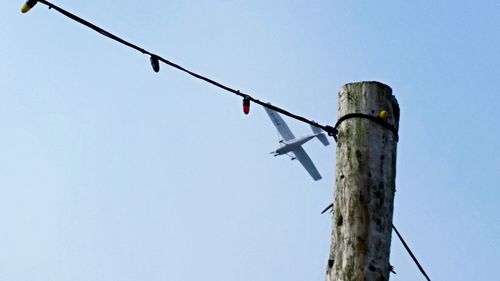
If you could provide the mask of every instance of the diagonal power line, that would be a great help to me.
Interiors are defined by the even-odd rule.
[[[403,238],[399,232],[393,224],[392,227],[395,232],[405,248],[411,257],[415,264],[416,264],[420,271],[425,277],[427,281],[431,281],[430,279],[421,265]]]
[[[286,110],[255,98],[247,94],[199,74],[168,60],[141,47],[125,40],[90,22],[46,0],[28,0],[22,9],[23,14],[26,12],[39,2],[40,3],[46,5],[49,9],[53,9],[65,16],[95,31],[108,38],[120,43],[145,55],[149,55],[151,59],[151,62],[155,71],[159,71],[158,61],[184,72],[196,78],[206,82],[221,89],[239,96],[248,102],[250,101],[294,119],[320,128],[327,132],[330,136],[334,135],[336,130],[331,126],[323,125],[299,115],[294,114]]]
[[[395,232],[406,250],[411,257],[414,262],[417,266],[422,274],[426,279],[427,281],[431,281],[430,279],[421,265],[405,241],[402,236],[394,225],[395,224],[392,224],[392,228]],[[332,203],[324,209],[321,213],[322,214],[323,214],[329,210],[332,214],[333,212],[333,203]]]

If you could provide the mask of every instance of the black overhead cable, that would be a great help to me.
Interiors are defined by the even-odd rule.
[[[379,115],[379,116],[374,116],[366,114],[360,113],[349,113],[339,118],[336,123],[332,131],[332,134],[328,133],[334,137],[334,138],[337,143],[337,138],[338,128],[342,122],[348,119],[355,118],[367,119],[372,121],[391,131],[392,132],[397,142],[399,139],[398,133],[397,129],[386,121],[386,118],[380,116],[382,112],[388,113],[386,111],[382,111]]]
[[[392,227],[405,248],[410,255],[413,260],[419,269],[420,271],[425,277],[428,281],[431,281],[427,274],[426,273],[423,268],[420,264],[417,259],[414,255],[409,247],[399,232],[393,224]]]
[[[37,1],[49,7],[49,9],[54,9],[69,18],[83,25],[88,27],[101,34],[111,39],[140,52],[143,54],[151,56],[151,61],[158,60],[172,67],[182,71],[198,79],[202,80],[222,89],[226,91],[230,92],[243,98],[292,118],[303,122],[320,128],[327,132],[330,136],[334,136],[334,128],[327,125],[322,125],[316,122],[290,112],[266,102],[261,101],[247,94],[224,85],[218,82],[191,71],[183,67],[146,50],[123,39],[95,25],[90,22],[79,17],[45,0],[39,0]],[[160,68],[153,68],[156,72]]]

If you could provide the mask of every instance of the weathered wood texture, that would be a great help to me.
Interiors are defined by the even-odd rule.
[[[395,182],[396,164],[396,150],[397,138],[391,131],[374,121],[360,118],[351,118],[340,123],[336,156],[336,189],[334,199],[333,214],[332,246],[327,269],[327,281],[382,281],[389,280],[389,262]],[[378,116],[381,111],[385,110],[388,114],[386,121],[397,129],[399,122],[399,106],[389,86],[376,82],[361,82],[344,85],[339,93],[339,104],[338,117],[344,116],[349,113],[362,113],[374,116]]]

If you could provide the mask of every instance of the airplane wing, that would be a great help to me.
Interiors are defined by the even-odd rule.
[[[298,147],[298,148],[292,151],[296,157],[304,167],[309,173],[315,181],[319,180],[322,178],[311,159],[302,147]]]
[[[284,140],[290,140],[295,138],[295,137],[287,125],[278,113],[272,110],[265,107],[264,108],[266,112],[269,116],[272,122],[273,123]]]

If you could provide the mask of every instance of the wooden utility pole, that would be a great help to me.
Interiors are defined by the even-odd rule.
[[[390,266],[389,261],[395,186],[397,133],[399,121],[399,107],[390,87],[378,82],[360,82],[343,85],[339,93],[339,105],[338,114],[339,118],[349,115],[353,116],[344,120],[338,126],[338,137],[336,157],[336,188],[334,197],[332,241],[326,281],[389,281]]]

